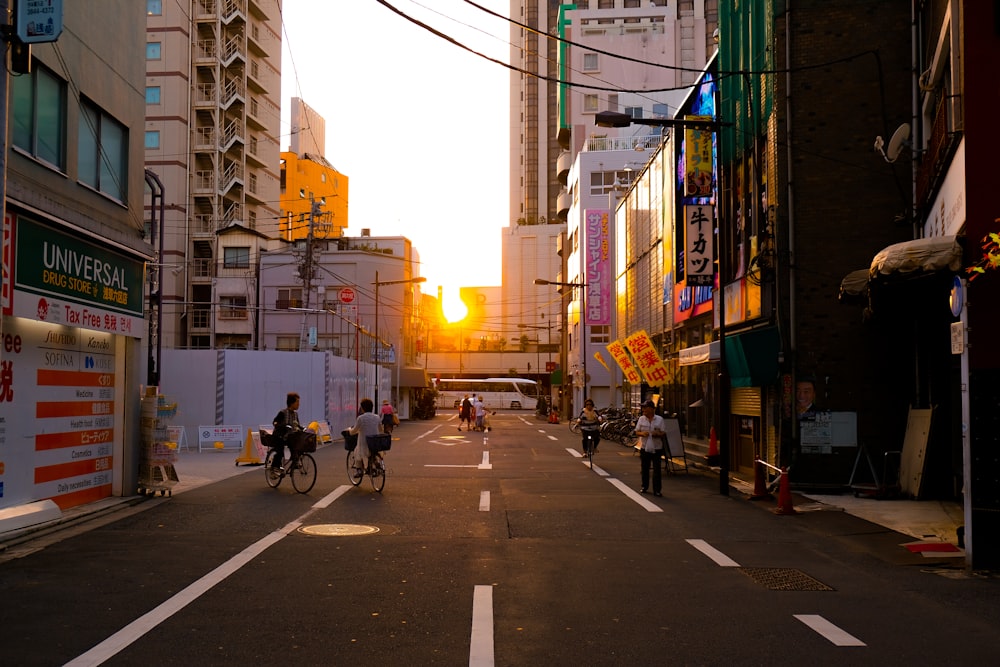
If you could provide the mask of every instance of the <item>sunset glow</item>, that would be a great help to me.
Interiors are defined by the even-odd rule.
[[[442,312],[447,321],[451,323],[457,322],[465,318],[468,313],[468,309],[461,299],[458,288],[453,288],[442,292]]]

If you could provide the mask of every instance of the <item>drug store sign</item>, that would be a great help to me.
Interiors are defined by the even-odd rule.
[[[13,260],[13,291],[4,294],[4,312],[20,317],[141,338],[143,327],[143,263],[21,216],[7,216],[4,227],[5,261],[8,257],[7,247],[15,248]]]

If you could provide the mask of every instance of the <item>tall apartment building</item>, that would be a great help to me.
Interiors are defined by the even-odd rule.
[[[289,142],[289,151],[298,155],[309,154],[325,156],[325,119],[315,110],[308,105],[300,97],[292,97],[290,103],[290,122],[291,126]]]
[[[146,86],[146,166],[163,182],[165,236],[162,250],[162,326],[160,343],[168,348],[256,347],[257,257],[278,236],[281,21],[279,0],[187,0],[180,2],[147,1]]]

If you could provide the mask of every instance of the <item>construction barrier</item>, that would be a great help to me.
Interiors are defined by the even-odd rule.
[[[716,466],[720,463],[719,459],[720,459],[717,436],[715,428],[713,425],[710,430],[709,449],[708,447],[707,462],[709,466]]]
[[[755,461],[755,473],[759,470],[762,478],[761,484],[764,485],[763,476],[765,467],[780,474],[778,505],[773,511],[777,514],[784,515],[794,515],[799,513],[794,508],[790,489],[790,485],[787,467],[785,468],[779,468],[764,461],[759,459]],[[755,482],[755,495],[750,499],[756,499],[757,490],[757,485]],[[768,494],[762,497],[771,497]],[[766,494],[766,484],[764,490]]]

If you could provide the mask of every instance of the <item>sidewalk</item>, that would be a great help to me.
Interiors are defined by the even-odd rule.
[[[797,511],[839,510],[921,541],[940,541],[958,546],[957,530],[964,525],[964,508],[958,502],[931,500],[879,499],[872,497],[855,497],[852,491],[845,485],[842,493],[792,492],[793,505]],[[684,438],[685,448],[688,459],[695,467],[717,475],[720,469],[707,465],[707,442]],[[730,472],[730,487],[748,496],[754,493],[753,479],[741,479],[741,474]]]

